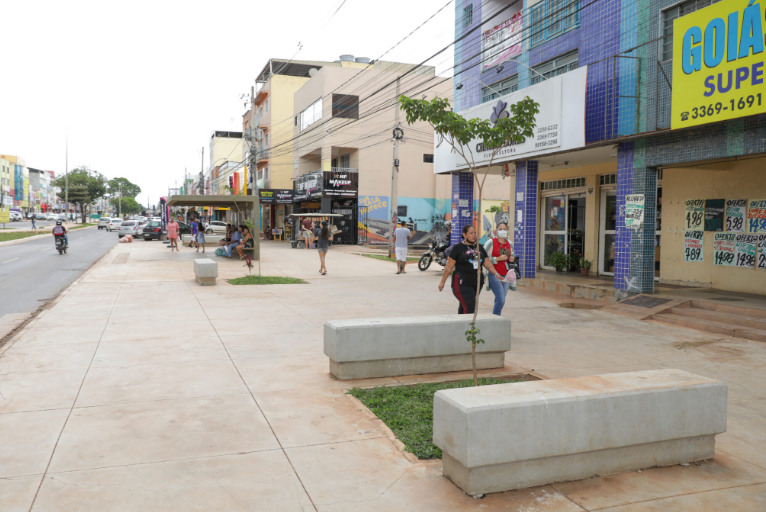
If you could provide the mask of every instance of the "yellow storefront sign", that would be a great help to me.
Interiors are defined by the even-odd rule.
[[[764,7],[753,0],[724,0],[674,20],[673,39],[672,129],[677,129],[758,114],[766,112],[766,91],[764,87],[764,62],[766,58],[764,51]]]
[[[5,223],[10,223],[10,212],[9,208],[0,208],[0,223],[6,224]]]

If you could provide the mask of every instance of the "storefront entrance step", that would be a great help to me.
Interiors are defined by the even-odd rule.
[[[760,309],[748,307],[737,306],[702,300],[691,300],[691,307],[708,310],[730,313],[738,315],[744,315],[750,317],[757,317],[766,320],[766,309]]]
[[[517,286],[527,287],[549,292],[558,293],[571,297],[602,301],[608,303],[612,303],[619,300],[616,289],[611,285],[579,283],[575,281],[565,281],[557,279],[533,278],[535,279],[520,279]]]
[[[694,307],[673,307],[670,311],[672,314],[709,320],[721,323],[732,324],[734,328],[743,327],[751,327],[757,329],[766,329],[766,317],[762,317],[750,316],[746,314],[735,314],[729,312],[705,309]]]
[[[728,323],[720,322],[712,320],[669,313],[662,313],[651,316],[651,319],[664,323],[690,328],[706,332],[714,333],[732,337],[766,342],[766,329],[760,329],[749,327],[743,327]]]

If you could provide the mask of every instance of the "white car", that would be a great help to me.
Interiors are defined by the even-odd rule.
[[[208,223],[206,229],[206,233],[221,234],[226,235],[226,223],[221,221],[212,221]]]
[[[23,219],[22,215],[19,212],[15,211],[11,211],[10,214],[10,221],[14,222],[18,221],[22,221]]]
[[[122,219],[116,218],[111,218],[109,223],[107,226],[107,231],[119,230],[120,227],[122,223]]]
[[[97,229],[107,229],[110,221],[111,219],[107,217],[100,217],[97,224]]]
[[[45,218],[46,221],[55,221],[59,220],[59,219],[58,215],[54,214],[48,214]]]

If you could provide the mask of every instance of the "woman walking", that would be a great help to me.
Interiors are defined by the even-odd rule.
[[[236,246],[236,249],[240,256],[240,260],[244,259],[245,255],[242,249],[249,249],[254,247],[254,241],[252,235],[248,227],[244,225],[240,225],[239,227],[242,234],[242,239],[239,245]]]
[[[501,280],[510,272],[515,272],[509,269],[508,262],[514,262],[512,246],[508,239],[508,227],[506,223],[500,222],[497,226],[497,237],[489,240],[485,243],[484,248],[489,257],[490,262],[494,267],[497,273],[496,275],[489,275],[488,280],[488,284],[495,297],[493,314],[500,316],[506,300],[506,297],[509,287],[516,292],[516,283],[512,284]]]
[[[329,249],[329,242],[333,239],[329,229],[329,224],[327,220],[322,221],[321,228],[317,228],[314,234],[321,265],[319,272],[322,275],[326,275],[327,271],[325,263],[326,254]]]
[[[200,253],[199,252],[200,244],[202,247],[202,253],[205,254],[205,230],[203,221],[200,219],[198,223],[198,231],[196,240],[197,244],[197,248],[196,252]]]
[[[477,282],[477,276],[479,265],[487,269],[492,276],[497,276],[497,271],[490,263],[485,249],[478,244],[476,238],[476,231],[472,225],[465,225],[462,231],[462,241],[452,247],[439,287],[442,292],[447,279],[454,268],[451,285],[453,294],[459,301],[458,314],[471,314],[475,312],[477,286],[483,286],[483,273],[481,273],[481,283]]]

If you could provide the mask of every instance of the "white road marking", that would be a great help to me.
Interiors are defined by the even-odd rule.
[[[8,263],[19,259],[20,258],[16,258],[2,262],[2,264]]]
[[[50,248],[47,248],[42,250],[39,252],[43,252],[49,250],[50,250]]]

